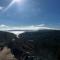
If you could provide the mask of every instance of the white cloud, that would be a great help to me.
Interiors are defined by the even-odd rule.
[[[0,29],[1,31],[14,30],[25,30],[23,31],[7,31],[15,34],[18,36],[21,32],[22,33],[26,30],[30,31],[31,29],[33,31],[45,29],[54,29],[52,28],[47,27],[45,24],[36,25],[26,26],[9,26],[2,24],[0,25]]]
[[[3,10],[3,8],[4,7],[0,6],[0,10]]]
[[[37,25],[25,26],[9,26],[2,24],[0,26],[0,30],[34,30],[47,29],[53,29],[48,27],[44,24]]]
[[[2,28],[7,28],[9,26],[2,24],[0,26]]]
[[[46,25],[44,24],[39,24],[41,25],[37,25],[37,27],[44,27]]]

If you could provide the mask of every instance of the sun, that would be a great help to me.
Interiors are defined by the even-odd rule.
[[[23,6],[25,4],[26,0],[13,0],[17,6]]]
[[[23,1],[21,0],[15,0],[16,3],[21,3]]]

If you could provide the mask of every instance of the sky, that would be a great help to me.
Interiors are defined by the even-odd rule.
[[[15,26],[13,27],[18,26],[33,26],[44,25],[41,27],[47,27],[56,28],[60,29],[60,0],[24,0],[16,1],[13,3],[11,3],[15,0],[0,0],[0,27],[3,26],[1,27],[10,26]]]

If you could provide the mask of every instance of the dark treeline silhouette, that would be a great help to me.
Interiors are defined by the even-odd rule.
[[[1,46],[6,46],[10,48],[12,53],[13,53],[18,60],[22,60],[20,59],[21,57],[24,58],[26,60],[30,60],[28,59],[33,60],[33,59],[36,60],[60,60],[60,30],[40,30],[36,31],[34,31],[26,32],[21,34],[20,33],[18,37],[20,38],[17,38],[15,34],[7,32],[0,31],[0,46],[3,47]]]
[[[40,56],[38,57],[42,60],[46,60],[44,59],[49,60],[55,60],[60,59],[60,30],[40,30],[38,31],[30,32],[26,32],[19,35],[20,38],[18,39],[23,40],[28,41],[28,40],[33,42],[33,47],[34,45],[33,52],[34,52],[33,55],[38,56]]]
[[[31,54],[32,48],[31,43],[30,46],[28,40],[27,42],[23,41],[18,38],[17,38],[15,34],[3,31],[0,31],[0,44],[1,50],[2,50],[4,46],[5,46],[11,49],[12,54],[14,54],[15,58],[18,58],[16,59],[21,60],[23,57],[25,60],[26,56],[28,56]]]

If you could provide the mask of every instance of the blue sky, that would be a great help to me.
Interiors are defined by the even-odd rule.
[[[60,28],[60,0],[24,0],[24,2],[20,2],[19,4],[15,3],[6,11],[4,13],[4,9],[8,7],[7,6],[13,1],[11,0],[0,0],[0,26],[2,24],[12,26],[23,26],[27,25],[25,26],[32,25],[37,25],[44,24],[50,27],[53,27]]]

